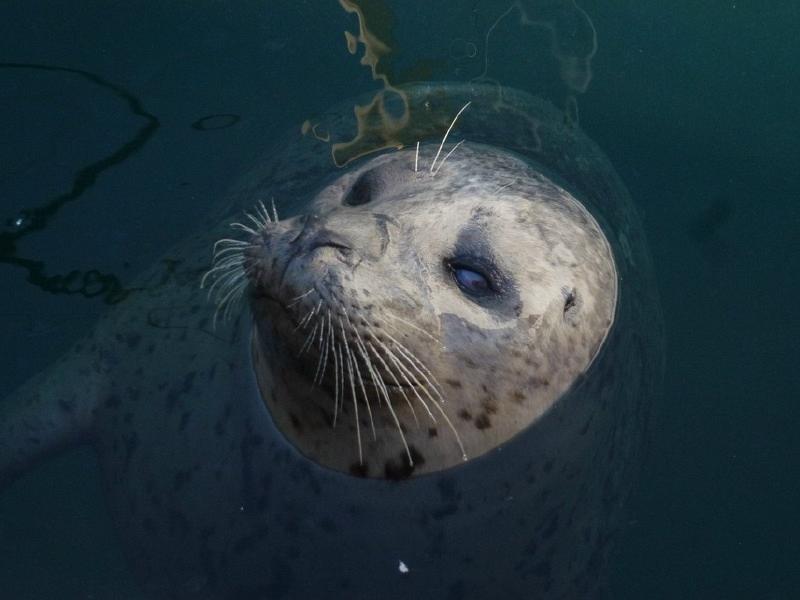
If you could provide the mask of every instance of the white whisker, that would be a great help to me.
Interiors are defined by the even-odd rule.
[[[377,441],[376,432],[370,403],[359,368],[357,359],[353,355],[353,360],[357,378],[364,398],[369,418],[373,439],[375,441]],[[351,329],[354,330],[353,326],[346,311],[344,311],[344,315]],[[340,319],[339,319],[342,330],[342,336],[346,341],[346,337],[343,326]],[[346,344],[346,348],[350,351]]]
[[[416,143],[415,157],[414,164],[414,172],[417,173],[418,171],[418,167],[419,149],[420,143],[418,140]]]
[[[405,400],[411,412],[416,425],[419,426],[419,422],[415,411],[411,402],[393,371],[389,367],[383,358],[371,343],[368,343],[369,349],[372,350],[373,355],[378,359],[394,382],[397,389],[398,389]],[[377,339],[371,331],[367,331],[372,339]]]
[[[453,153],[465,140],[461,140],[455,144],[451,150],[445,156],[439,164],[433,174],[435,176],[439,172],[446,161]]]
[[[394,319],[412,328],[426,336],[438,344],[443,347],[440,340],[427,331],[410,322],[405,320],[394,314],[387,311],[385,314],[388,318]]]
[[[470,106],[471,102],[472,101],[468,101],[457,113],[453,119],[450,125],[444,135],[434,159],[432,163],[430,168],[430,172],[433,173],[438,159],[445,143],[450,132],[454,126],[457,120],[464,110]]]
[[[333,427],[336,427],[339,408],[340,397],[339,392],[340,385],[339,380],[340,362],[337,350],[338,345],[331,341],[331,348],[333,355],[334,362],[335,394],[334,416],[333,421]],[[331,334],[333,334],[332,330]]]
[[[239,222],[234,222],[230,224],[230,228],[241,230],[249,234],[253,235],[257,235],[257,231],[246,225]]]
[[[380,375],[373,367],[363,343],[356,329],[360,349],[370,372],[373,383],[384,398],[399,433],[408,458],[410,466],[414,465],[408,444],[399,421],[391,403],[391,400]]]
[[[306,338],[299,352],[298,357],[303,355],[305,351],[307,351],[311,346],[316,335],[319,325],[319,321],[315,323],[314,327],[310,333]]]
[[[363,457],[358,408],[357,396],[354,379],[352,359],[347,343],[347,339],[344,336],[344,330],[340,318],[339,323],[342,330],[345,347],[350,385],[352,394],[357,441],[359,457],[359,464],[363,466]]]
[[[291,302],[286,306],[290,308],[294,306],[295,305],[304,298],[306,297],[315,291],[316,290],[312,287],[304,293],[300,295],[293,298]]]
[[[272,199],[271,197],[271,203],[273,214],[274,221],[276,224],[279,220],[278,214],[274,200],[274,196]]]
[[[268,212],[263,202],[264,201],[259,200],[257,204],[257,211],[259,215],[265,224],[271,223],[272,221]]]
[[[398,361],[394,353],[382,342],[376,338],[372,338],[378,342],[387,354],[389,358],[395,365],[398,369],[403,379],[422,405],[434,423],[436,422],[436,419],[428,405],[416,390],[416,386],[410,381],[406,375],[407,374],[413,378],[419,387],[423,387],[414,375]],[[431,398],[434,403],[435,401]]]

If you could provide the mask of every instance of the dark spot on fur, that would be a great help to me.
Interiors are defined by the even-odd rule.
[[[452,387],[457,388],[461,388],[462,386],[461,382],[456,380],[450,379],[445,379],[445,383],[446,383]]]
[[[475,420],[474,425],[480,430],[491,428],[491,423],[489,418],[487,414],[481,413]]]
[[[547,378],[539,377],[531,377],[528,381],[530,385],[531,385],[535,388],[545,387],[549,386],[550,382]]]
[[[428,434],[430,438],[437,437],[438,435],[438,429],[435,427],[430,427],[428,430]]]
[[[302,423],[298,417],[294,413],[290,413],[290,419],[291,423],[295,430],[299,433],[303,433],[303,427]]]
[[[155,349],[155,345],[151,343],[151,344],[148,345],[145,350],[145,353],[149,355],[153,353]]]
[[[425,464],[424,458],[414,446],[410,444],[409,451],[413,460],[413,465],[409,462],[409,458],[405,451],[401,452],[398,459],[389,459],[385,465],[385,475],[387,479],[396,481],[406,479],[411,476],[416,467]]]
[[[72,413],[74,409],[74,402],[70,401],[67,401],[63,399],[59,399],[58,404],[59,408],[64,412],[68,413]]]
[[[466,421],[471,421],[472,417],[471,413],[466,409],[461,409],[458,413],[459,417]]]
[[[349,470],[350,474],[354,476],[364,478],[368,476],[368,464],[362,464],[355,462],[350,465]]]
[[[486,414],[490,415],[495,414],[499,411],[498,410],[497,404],[493,398],[489,397],[485,397],[481,399],[481,404]]]
[[[129,349],[135,349],[139,344],[141,340],[141,335],[133,333],[135,334],[128,334],[126,337],[126,342]]]
[[[512,392],[511,397],[512,401],[517,404],[521,404],[525,401],[526,397],[520,390],[514,390],[516,391]]]
[[[543,469],[545,473],[550,473],[552,470],[554,464],[552,460],[549,460],[544,463],[543,468]]]

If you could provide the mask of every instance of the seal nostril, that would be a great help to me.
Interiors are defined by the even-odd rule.
[[[344,199],[343,204],[350,206],[360,206],[369,203],[372,199],[373,176],[372,171],[368,171],[360,176],[356,181]]]

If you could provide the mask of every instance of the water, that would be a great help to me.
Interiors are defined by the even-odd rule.
[[[793,295],[797,286],[800,170],[796,33],[800,10],[794,2],[673,2],[582,2],[598,33],[589,89],[578,97],[580,124],[610,156],[641,210],[657,269],[667,324],[668,356],[665,398],[651,436],[648,456],[610,574],[612,598],[792,598],[800,585],[798,535],[800,448],[796,439],[798,379],[794,372],[798,328]],[[78,270],[112,274],[123,284],[192,228],[193,218],[209,208],[245,164],[262,151],[272,132],[291,127],[356,91],[375,89],[366,70],[346,52],[341,32],[355,23],[335,2],[145,3],[62,4],[9,0],[0,10],[0,163],[0,218],[26,221],[25,209],[52,205],[74,188],[76,173],[94,165],[97,177],[48,219],[44,228],[19,238],[15,256],[44,262],[47,276]],[[101,483],[91,453],[77,450],[49,463],[0,494],[0,598],[125,598],[136,594],[104,506]],[[94,280],[55,288],[98,292],[98,298],[48,293],[26,282],[26,269],[4,263],[0,308],[3,337],[0,397],[56,358],[105,308],[106,287]],[[397,70],[413,67],[439,78],[468,78],[482,72],[486,30],[508,5],[479,1],[432,7],[427,3],[393,2]],[[490,37],[490,72],[505,82],[559,96],[556,76],[544,44],[511,20],[501,21]],[[134,114],[122,96],[79,73],[15,67],[7,63],[68,67],[97,75],[137,97],[146,116]],[[138,146],[124,149],[149,124],[146,114],[158,118],[158,127]],[[119,152],[120,160],[107,168],[102,160]]]

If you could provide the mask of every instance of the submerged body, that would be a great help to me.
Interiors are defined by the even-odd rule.
[[[281,154],[258,166],[231,195],[236,212],[273,195],[288,218],[275,224],[264,217],[231,247],[232,264],[248,276],[247,301],[222,307],[231,317],[214,322],[215,305],[199,287],[215,241],[230,237],[228,220],[204,231],[171,251],[169,277],[158,267],[144,277],[149,289],[110,315],[50,373],[29,383],[0,407],[0,480],[26,468],[47,449],[87,439],[98,449],[114,514],[130,556],[153,597],[206,598],[475,598],[584,597],[595,594],[637,458],[652,396],[658,388],[662,359],[660,316],[642,232],[627,194],[605,158],[578,130],[562,125],[556,110],[521,93],[481,86],[415,86],[407,90],[414,105],[438,103],[457,108],[470,99],[460,131],[468,141],[430,176],[429,166],[437,145],[363,160],[343,171],[334,170],[324,147],[304,138],[285,145]],[[332,111],[327,127],[334,132],[347,128],[347,113]]]

